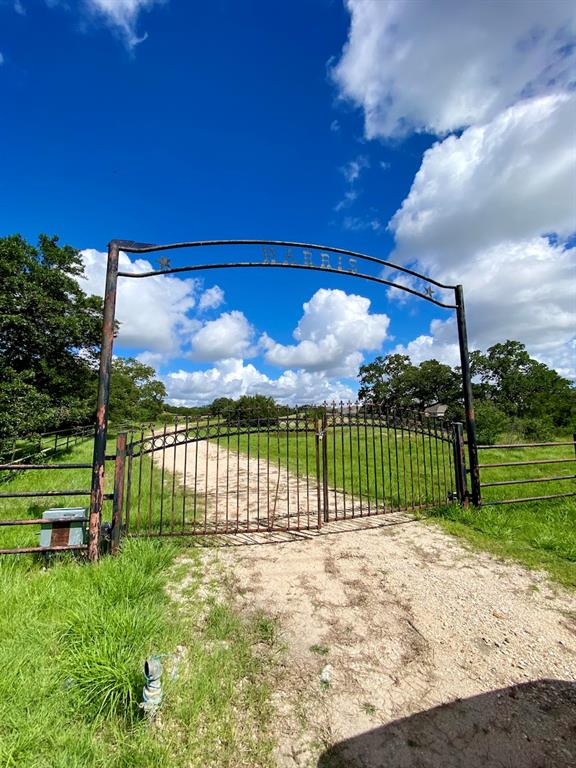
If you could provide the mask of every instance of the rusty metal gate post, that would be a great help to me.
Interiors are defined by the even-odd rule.
[[[119,265],[119,244],[113,240],[109,245],[104,302],[103,325],[99,372],[97,408],[93,460],[89,526],[88,559],[95,562],[98,558],[102,512],[104,497],[104,468],[105,464],[108,409],[114,329],[116,296]]]
[[[124,492],[125,469],[127,432],[122,432],[117,435],[114,477],[113,509],[111,539],[111,554],[115,555],[118,550],[121,534],[123,515]]]
[[[463,506],[467,506],[469,502],[467,488],[467,478],[463,429],[463,424],[459,422],[453,424],[453,435],[454,465],[456,485],[456,492],[458,500]]]

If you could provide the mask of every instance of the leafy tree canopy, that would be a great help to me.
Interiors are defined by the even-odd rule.
[[[485,354],[473,352],[471,356],[472,375],[478,382],[475,387],[478,399],[491,401],[509,416],[523,418],[542,418],[547,417],[560,427],[569,424],[574,407],[576,392],[573,385],[555,371],[530,357],[523,344],[509,340],[490,347]]]
[[[361,367],[359,374],[360,384],[359,399],[363,401],[369,400],[390,407],[415,407],[422,408],[440,402],[456,406],[459,401],[460,381],[458,372],[435,360],[426,361],[418,366],[413,365],[407,355],[393,354],[385,357],[378,356],[373,362]]]
[[[544,364],[530,357],[524,345],[516,341],[508,340],[490,347],[485,353],[476,350],[470,354],[471,367],[479,430],[483,433],[485,442],[492,442],[496,433],[517,423],[527,436],[550,434],[556,427],[565,427],[573,423],[576,412],[576,389],[572,383]],[[384,357],[378,357],[371,363],[361,366],[359,373],[360,387],[359,400],[378,402],[390,407],[422,408],[440,401],[449,406],[448,416],[463,418],[461,373],[459,368],[452,368],[435,360],[425,361],[416,367],[406,355],[392,354]]]
[[[102,306],[101,298],[84,294],[77,280],[82,274],[82,263],[78,252],[69,246],[59,246],[57,237],[40,236],[38,247],[34,247],[17,235],[0,238],[0,412],[0,435],[39,430],[91,420],[95,406],[94,390],[96,356],[100,341]]]
[[[209,409],[211,415],[217,415],[222,414],[229,411],[234,407],[235,403],[233,399],[226,397],[217,398],[210,404]]]
[[[133,358],[117,358],[113,360],[110,392],[109,411],[111,420],[116,423],[127,422],[131,423],[153,421],[159,418],[163,411],[163,401],[166,395],[166,390],[164,384],[156,378],[155,370]]]

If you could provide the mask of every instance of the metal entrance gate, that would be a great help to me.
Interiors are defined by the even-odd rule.
[[[89,525],[88,558],[93,561],[98,559],[103,504],[105,497],[105,473],[107,426],[118,279],[144,279],[154,276],[225,268],[284,269],[314,271],[365,280],[406,292],[438,307],[455,311],[460,357],[468,448],[471,501],[476,507],[480,502],[480,492],[475,420],[467,337],[463,289],[461,285],[445,284],[409,268],[371,255],[319,244],[277,240],[212,240],[156,244],[116,239],[109,242],[98,385],[97,418],[93,460]],[[120,271],[120,254],[150,254],[191,248],[195,253],[208,249],[224,249],[225,259],[173,267],[164,255],[159,262],[160,268],[147,271]],[[192,520],[182,513],[182,527],[187,534],[203,528],[220,531],[218,505],[212,510],[207,504],[204,510],[204,527],[199,521],[197,500],[196,511]],[[326,485],[329,465],[322,454],[322,462],[316,477],[318,500],[319,526],[325,517],[331,518]],[[462,494],[468,478],[462,470],[463,454],[459,450],[457,458],[458,497],[465,498]],[[276,529],[278,515],[274,508],[270,511],[267,499],[265,523],[269,528]],[[155,513],[153,503],[149,512],[150,526],[154,522],[164,532],[164,513]],[[115,520],[122,512],[123,495],[115,492]],[[224,527],[241,528],[239,511],[235,523],[226,515]],[[253,517],[249,503],[246,508],[246,528],[253,526]],[[410,284],[392,277],[398,272],[411,277]],[[291,525],[292,516],[287,509],[281,513],[286,525]],[[238,261],[235,253],[237,248],[249,254],[247,259]],[[219,444],[221,435],[208,435],[204,439]],[[292,480],[288,478],[286,507],[291,496]],[[157,450],[165,451],[167,444],[149,451],[153,458]],[[311,514],[306,508],[306,525],[311,526]],[[369,428],[373,434],[381,427],[374,423]],[[297,525],[300,526],[300,507],[297,501]],[[256,518],[258,530],[260,526],[258,501]],[[323,430],[318,430],[318,439],[324,439]],[[381,426],[388,432],[390,427],[387,421]],[[431,485],[440,492],[440,482]],[[253,494],[249,484],[245,495]],[[408,503],[406,486],[403,501]],[[401,428],[408,429],[407,423],[401,422]],[[206,501],[212,491],[206,489]],[[117,459],[122,462],[122,448]],[[254,248],[263,249],[257,256]],[[292,465],[287,458],[288,473]],[[428,439],[437,440],[429,432]],[[379,510],[377,496],[373,500]],[[367,498],[372,499],[371,492],[367,491]],[[412,504],[417,500],[412,493]]]
[[[118,540],[121,531],[129,535],[162,536],[181,536],[247,532],[307,530],[317,528],[330,521],[442,505],[455,498],[455,466],[458,462],[452,427],[441,420],[406,411],[390,410],[371,404],[336,404],[320,406],[285,407],[269,404],[258,410],[233,409],[219,414],[147,428],[119,437],[114,498],[114,542]]]

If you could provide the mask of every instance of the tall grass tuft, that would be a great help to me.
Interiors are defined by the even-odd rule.
[[[117,562],[104,558],[92,571],[86,595],[76,592],[62,616],[63,630],[59,640],[66,650],[62,670],[76,709],[93,719],[115,717],[132,721],[139,716],[138,702],[142,699],[142,660],[154,650],[154,643],[164,636],[166,629],[165,595],[163,590],[164,572],[174,552],[170,547],[160,546],[151,542],[128,541],[123,555]]]

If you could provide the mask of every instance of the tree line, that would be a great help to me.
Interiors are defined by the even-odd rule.
[[[493,444],[499,435],[508,432],[533,440],[545,440],[558,432],[573,428],[576,415],[576,389],[572,383],[544,364],[531,357],[522,343],[512,340],[490,346],[485,353],[477,350],[469,353],[479,441]],[[359,373],[359,400],[381,403],[388,407],[401,407],[421,410],[436,403],[448,405],[447,419],[464,421],[461,369],[431,359],[415,366],[407,355],[389,354],[361,367]]]

